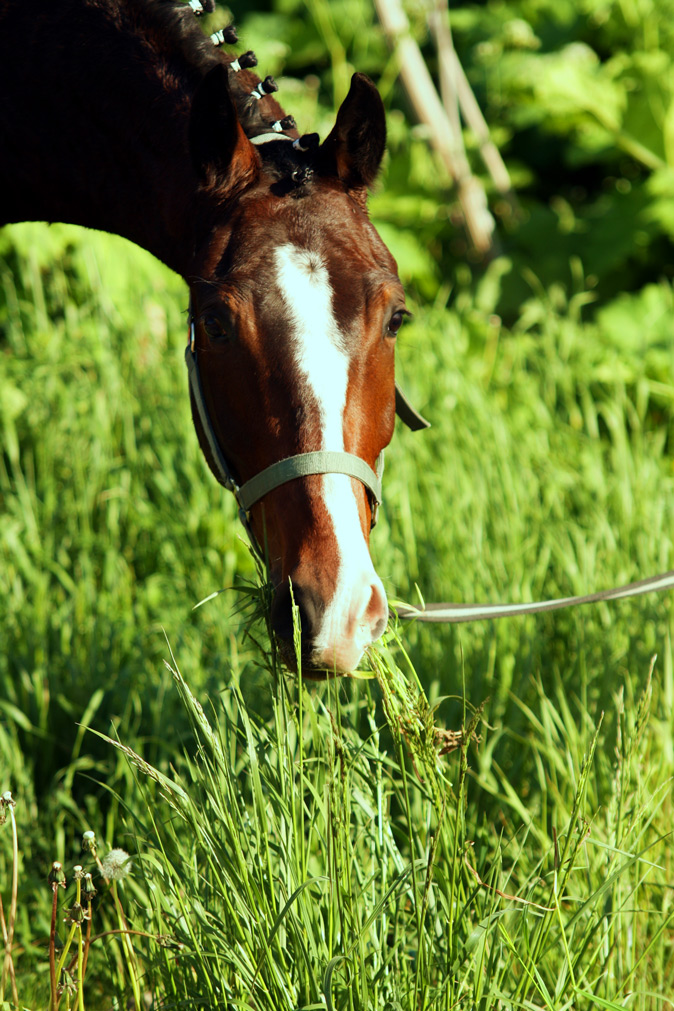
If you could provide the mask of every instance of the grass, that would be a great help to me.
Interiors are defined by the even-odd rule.
[[[1,1007],[198,1008],[537,1011],[674,1009],[674,881],[671,852],[674,697],[670,597],[652,597],[540,616],[443,628],[392,624],[359,678],[306,687],[280,670],[264,621],[266,596],[236,521],[234,502],[214,483],[200,455],[190,420],[183,361],[185,293],[181,282],[145,255],[116,239],[57,226],[24,225],[0,234],[0,789]],[[579,260],[559,261],[560,247],[612,262],[611,235],[625,238],[637,273],[642,261],[620,201],[587,233],[550,229],[555,205],[542,186],[541,261],[569,283],[543,286],[532,269],[499,258],[480,275],[460,266],[445,285],[436,255],[462,245],[446,224],[453,205],[423,137],[392,109],[388,180],[371,207],[401,266],[415,315],[398,340],[398,377],[434,428],[422,435],[399,429],[387,454],[385,501],[371,550],[391,598],[516,601],[586,592],[672,568],[672,283],[665,281],[610,299],[625,272],[604,270],[605,286],[593,291]],[[312,1],[304,12],[244,14],[243,34],[270,72],[321,75],[283,81],[283,94],[305,129],[329,130],[328,91],[341,95],[353,67],[375,74],[395,107],[394,66],[364,4]],[[71,980],[59,997],[61,962]]]
[[[209,477],[189,419],[182,349],[183,285],[141,252],[108,237],[29,224],[3,233],[0,269],[0,498],[0,765],[16,805],[0,836],[0,893],[13,930],[2,978],[5,999],[32,1009],[49,1004],[52,861],[62,862],[69,885],[57,893],[59,926],[77,898],[72,866],[82,864],[98,885],[84,986],[76,998],[90,1008],[121,1007],[150,993],[157,1007],[532,1009],[622,1008],[671,1011],[674,982],[671,842],[674,686],[669,599],[656,597],[557,614],[458,627],[394,627],[369,659],[370,677],[304,688],[280,671],[264,625],[264,597],[230,500]],[[585,320],[587,298],[579,268],[573,290],[541,289],[530,275],[531,297],[510,330],[498,319],[499,261],[470,295],[459,277],[452,304],[420,305],[398,344],[402,385],[434,426],[424,435],[398,431],[387,456],[384,508],[372,551],[390,595],[410,599],[527,599],[584,592],[672,567],[671,348],[660,321],[672,307],[671,286],[654,286]],[[132,855],[132,870],[112,895],[79,839],[93,828],[102,854],[121,846]],[[194,611],[193,605],[223,587],[228,590]]]
[[[469,758],[481,717],[475,712],[448,757],[439,753],[445,743],[412,670],[404,675],[385,646],[374,659],[380,697],[369,681],[353,681],[347,694],[335,681],[311,692],[272,667],[270,719],[254,717],[236,682],[226,687],[209,718],[172,661],[171,673],[192,725],[193,745],[182,761],[182,776],[163,774],[123,743],[108,739],[135,769],[136,788],[130,829],[147,933],[156,938],[144,955],[148,984],[162,1006],[312,1008],[581,1007],[668,1007],[669,983],[651,952],[669,949],[673,916],[665,882],[669,845],[652,823],[670,818],[671,790],[648,781],[647,727],[653,709],[650,677],[630,719],[620,696],[615,700],[621,729],[617,753],[603,758],[597,748],[602,726],[586,727],[587,752],[582,734],[568,732],[554,762],[559,710],[544,694],[529,720],[538,730],[542,764],[551,766],[548,807],[552,816],[551,832],[513,796],[513,786],[495,762],[471,775]],[[496,826],[480,817],[481,800],[494,791],[502,795],[503,818]],[[386,711],[390,737],[376,719],[380,699]],[[608,777],[604,812],[598,807],[602,775]]]

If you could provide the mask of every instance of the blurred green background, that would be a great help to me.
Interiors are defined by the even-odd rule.
[[[243,47],[257,50],[260,70],[278,77],[281,102],[303,131],[328,132],[353,70],[366,71],[380,87],[388,114],[389,150],[370,213],[398,262],[414,317],[398,338],[398,376],[413,402],[433,423],[427,434],[398,429],[387,455],[383,516],[373,536],[372,553],[390,596],[411,600],[525,600],[589,592],[672,568],[674,473],[672,460],[674,332],[674,0],[516,0],[451,6],[455,48],[511,175],[515,202],[494,191],[469,130],[464,136],[469,159],[486,190],[497,225],[493,258],[478,258],[469,249],[454,189],[409,106],[372,5],[362,0],[279,0],[231,7]],[[254,577],[232,499],[215,483],[200,456],[190,418],[183,354],[187,292],[182,282],[145,253],[116,238],[69,227],[27,224],[0,232],[0,752],[6,782],[21,796],[27,862],[47,868],[93,820],[111,837],[129,777],[128,766],[81,725],[118,729],[123,739],[161,769],[174,761],[189,727],[162,664],[170,644],[195,694],[215,696],[235,675],[253,707],[265,710],[266,669],[254,639],[246,635],[240,595],[231,590],[192,610],[207,595]],[[407,627],[402,634],[419,676],[448,726],[460,725],[464,695],[475,706],[488,699],[477,769],[497,761],[526,803],[540,812],[541,759],[532,743],[531,714],[543,695],[558,699],[568,725],[587,735],[600,711],[607,710],[601,745],[609,755],[616,742],[618,692],[634,699],[657,651],[651,749],[664,774],[674,766],[670,600],[649,597],[558,614],[458,627]],[[414,36],[435,74],[437,57],[427,28],[428,3],[406,4]],[[26,931],[45,935],[47,910],[37,914],[39,877],[25,884]],[[505,801],[487,790],[480,797],[482,819],[498,822]],[[221,7],[211,23],[220,28],[230,17]]]

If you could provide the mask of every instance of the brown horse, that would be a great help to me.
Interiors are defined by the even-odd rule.
[[[395,411],[394,347],[406,307],[394,260],[367,218],[366,194],[378,171],[385,146],[385,117],[380,97],[369,79],[356,73],[328,138],[320,145],[316,134],[302,137],[274,99],[275,83],[253,74],[254,54],[225,55],[200,29],[189,6],[167,0],[0,0],[0,222],[39,220],[69,222],[119,234],[148,250],[187,280],[190,291],[190,327],[187,353],[194,424],[204,454],[217,479],[237,493],[242,517],[266,558],[275,590],[271,621],[281,641],[292,641],[290,581],[302,622],[304,672],[348,672],[387,625],[386,594],[369,558],[369,534],[381,493],[376,461],[392,437]],[[223,39],[235,42],[233,29]]]

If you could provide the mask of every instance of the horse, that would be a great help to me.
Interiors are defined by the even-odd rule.
[[[387,140],[384,107],[375,85],[356,72],[327,139],[301,134],[275,98],[276,81],[258,76],[253,52],[237,55],[225,49],[238,41],[233,25],[207,37],[193,14],[203,11],[201,0],[30,0],[0,0],[0,222],[61,221],[119,234],[147,250],[186,280],[189,291],[187,360],[192,414],[199,443],[213,475],[237,496],[240,516],[267,567],[273,588],[271,624],[287,663],[293,666],[293,600],[301,619],[303,676],[320,677],[350,672],[387,625],[387,597],[369,555],[369,538],[381,497],[381,456],[392,437],[397,407],[413,428],[422,425],[394,386],[395,340],[407,311],[395,261],[367,217],[367,194],[379,171]]]

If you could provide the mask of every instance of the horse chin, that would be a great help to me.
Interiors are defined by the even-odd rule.
[[[335,665],[329,666],[315,659],[312,655],[311,650],[303,648],[300,657],[302,679],[309,681],[322,681],[347,676],[356,668],[361,658],[360,656],[357,662],[348,667],[343,668]],[[276,636],[278,654],[285,668],[292,673],[298,674],[298,663],[293,644]]]

